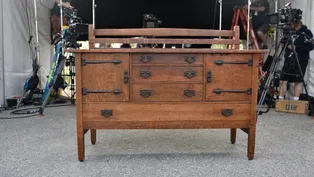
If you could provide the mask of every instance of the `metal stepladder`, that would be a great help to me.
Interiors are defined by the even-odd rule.
[[[234,13],[232,22],[231,29],[234,29],[234,26],[238,25],[239,21],[239,17],[240,18],[243,28],[246,34],[247,32],[247,23],[249,19],[247,10],[239,7],[235,7],[234,9]],[[249,41],[251,45],[253,49],[260,49],[260,45],[258,44],[257,39],[251,24],[253,23],[250,23],[249,32],[250,30],[250,39],[248,39],[248,43]],[[254,45],[253,47],[252,45],[253,43]]]
[[[248,17],[248,13],[247,9],[244,9],[239,7],[235,7],[234,9],[234,13],[232,22],[231,29],[235,28],[233,27],[239,24],[239,18],[241,21],[241,23],[245,33],[247,33],[247,30],[249,30],[250,35],[250,39],[247,39],[247,43],[248,41],[252,49],[259,50],[260,48],[260,46],[258,42],[254,31],[251,22],[249,28],[247,26],[248,23],[247,23],[250,18]],[[263,54],[261,54],[260,57],[259,77],[260,78],[263,76],[262,65],[263,67],[264,61]],[[261,85],[262,83],[262,81],[260,80]],[[230,50],[230,45],[229,48]]]

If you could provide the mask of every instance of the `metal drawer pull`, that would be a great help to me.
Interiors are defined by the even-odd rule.
[[[190,79],[196,76],[196,72],[194,71],[186,71],[184,72],[185,78],[186,76],[189,80]]]
[[[250,88],[246,90],[224,90],[217,88],[219,89],[215,89],[213,92],[213,93],[218,94],[220,94],[224,92],[229,93],[246,93],[248,95],[252,95],[252,89]]]
[[[247,64],[248,66],[252,66],[253,64],[253,60],[251,59],[246,62],[244,61],[238,61],[232,62],[228,61],[220,60],[215,61],[215,64],[220,66],[226,64]]]
[[[111,110],[101,110],[101,116],[108,118],[113,115],[113,111]]]
[[[233,110],[231,109],[223,109],[221,112],[222,115],[226,117],[229,117],[233,115]]]
[[[190,64],[194,63],[196,61],[196,57],[194,56],[185,56],[185,61]]]
[[[207,75],[207,82],[210,83],[212,82],[212,72],[208,72]]]
[[[149,78],[150,76],[151,78],[152,72],[150,71],[140,71],[141,78],[142,77],[145,79]]]
[[[141,90],[140,93],[141,96],[145,98],[147,98],[151,96],[152,94],[151,90]]]
[[[118,89],[110,90],[111,91],[107,90],[88,90],[84,88],[82,90],[82,94],[85,95],[87,95],[89,93],[113,93],[114,95],[118,95],[122,93],[122,91]]]
[[[150,56],[140,56],[141,59],[140,59],[143,63],[147,63],[152,60],[152,57]]]
[[[121,64],[122,62],[122,61],[117,59],[111,60],[89,60],[83,59],[82,62],[82,66],[86,66],[88,64],[102,64],[111,63],[117,65],[117,64]]]
[[[129,81],[129,73],[128,72],[124,72],[124,82],[126,85]]]
[[[184,90],[184,95],[188,97],[192,97],[195,96],[195,90]]]

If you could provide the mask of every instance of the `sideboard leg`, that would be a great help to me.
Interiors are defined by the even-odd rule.
[[[91,136],[91,142],[94,146],[96,143],[96,129],[92,129],[90,130]]]
[[[77,129],[77,135],[78,151],[78,160],[82,162],[85,160],[85,150],[84,135],[84,130],[82,129]]]
[[[255,139],[256,131],[256,127],[255,125],[253,126],[250,128],[249,127],[248,140],[248,158],[249,160],[253,160],[254,159],[255,147]]]
[[[234,144],[235,144],[236,140],[236,133],[237,129],[231,129],[231,143]]]

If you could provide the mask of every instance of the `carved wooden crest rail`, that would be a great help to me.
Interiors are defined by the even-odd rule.
[[[236,139],[236,129],[240,129],[248,134],[248,150],[247,155],[250,160],[254,158],[256,123],[256,115],[259,55],[268,51],[252,50],[239,50],[240,40],[240,34],[238,25],[234,30],[227,31],[194,29],[94,29],[90,25],[89,30],[89,36],[90,50],[67,50],[67,52],[75,53],[75,59],[77,86],[77,125],[78,159],[84,162],[85,154],[84,134],[90,130],[92,144],[96,144],[96,129],[193,129],[226,128],[231,129],[231,141],[234,145]],[[159,44],[224,44],[231,45],[233,49],[219,50],[207,48],[197,49],[186,48],[182,49],[160,48],[148,48],[94,49],[94,43],[130,43]],[[154,38],[146,38],[134,39],[133,36],[149,36]]]

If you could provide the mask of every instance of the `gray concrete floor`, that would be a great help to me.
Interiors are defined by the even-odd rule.
[[[84,163],[77,161],[76,132],[75,107],[62,107],[60,108],[47,108],[45,117],[33,117],[25,119],[5,120],[0,120],[0,177],[40,177],[47,176],[51,177],[68,176],[137,176],[220,176],[224,177],[229,176],[237,177],[250,176],[256,176],[279,177],[284,176],[307,177],[314,176],[314,121],[304,116],[272,112],[262,116],[258,120],[256,144],[256,155],[254,161],[248,161],[246,156],[247,144],[247,135],[238,130],[237,143],[233,146],[229,140],[229,130],[132,130],[128,131],[112,130],[98,130],[97,145],[90,145],[90,134],[86,133],[86,159]]]

